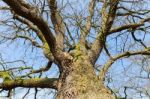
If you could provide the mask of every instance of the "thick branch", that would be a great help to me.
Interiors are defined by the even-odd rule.
[[[69,57],[69,60],[71,56],[69,54],[65,53],[63,53],[58,44],[60,43],[56,43],[56,39],[53,34],[49,28],[48,24],[43,19],[36,10],[36,8],[31,6],[28,4],[24,2],[22,1],[24,0],[2,0],[10,6],[15,13],[23,17],[24,18],[28,19],[30,21],[39,28],[43,35],[45,39],[48,44],[49,48],[50,46],[50,51],[51,51],[53,55],[56,60],[61,61],[67,58],[68,59]],[[62,58],[63,57],[65,58]]]
[[[107,13],[108,3],[109,2],[105,1],[102,8],[102,17],[101,22],[102,20],[101,25],[101,29],[98,35],[97,36],[97,37],[94,43],[93,44],[92,49],[91,47],[91,52],[89,56],[91,56],[91,59],[92,63],[95,63],[99,56],[105,43],[107,34],[111,28],[115,18],[118,4],[119,2],[119,0],[110,0],[111,3],[110,4],[109,10]]]
[[[46,40],[45,39],[45,38],[42,33],[38,28],[38,27],[28,20],[23,18],[16,14],[14,14],[14,18],[21,22],[22,23],[26,24],[28,27],[34,31],[42,42],[43,44],[43,46],[41,46],[38,44],[36,44],[38,43],[34,41],[36,40],[29,39],[32,43],[34,46],[38,47],[43,48],[44,54],[46,57],[47,58],[51,61],[54,61],[54,58],[52,54],[51,55],[50,47],[48,45]],[[45,53],[45,49],[47,52],[48,53]],[[46,45],[48,46],[45,46]]]
[[[94,15],[94,11],[96,0],[91,0],[89,6],[89,16],[87,17],[87,21],[85,26],[86,30],[85,34],[86,32],[86,35],[89,31],[91,27],[92,19]]]
[[[65,25],[63,21],[62,16],[61,16],[59,11],[58,10],[56,2],[56,0],[48,0],[49,7],[51,11],[51,20],[54,26],[54,29],[56,33],[56,38],[57,44],[58,44],[60,49],[63,50],[64,42],[65,29]]]
[[[58,79],[56,78],[33,78],[29,79],[19,79],[4,81],[4,82],[0,84],[0,89],[7,90],[13,89],[18,87],[31,88],[49,88],[56,89],[57,91],[57,87]]]
[[[32,7],[28,4],[27,4],[21,0],[17,1],[19,0],[3,0],[4,2],[10,6],[15,13],[29,20],[39,28],[43,34],[50,47],[53,53],[55,49],[54,50],[55,46],[55,37],[54,37],[52,32],[50,30],[47,23],[43,20],[44,19],[40,17],[36,11],[34,7]]]
[[[113,63],[119,59],[126,57],[129,57],[135,55],[150,55],[150,50],[148,49],[143,50],[145,51],[141,51],[127,52],[123,53],[113,57],[106,63],[100,71],[100,72],[99,76],[100,80],[104,80],[106,74],[108,70],[112,65]]]
[[[85,26],[81,31],[81,35],[80,42],[81,40],[80,44],[81,43],[84,47],[86,42],[85,39],[86,41],[86,37],[89,33],[91,28],[92,23],[92,19],[94,15],[94,10],[96,2],[96,0],[90,0],[89,6],[88,11],[89,9],[89,14],[86,19],[86,23]],[[84,44],[82,44],[82,43],[83,43]]]
[[[86,36],[87,34],[90,30],[93,16],[94,16],[94,10],[96,2],[96,0],[90,0],[89,9],[89,16],[87,17],[87,21],[85,27],[86,31],[85,32]]]

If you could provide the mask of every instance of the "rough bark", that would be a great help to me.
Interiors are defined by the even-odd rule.
[[[101,83],[98,77],[96,75],[94,71],[93,66],[90,62],[88,58],[85,56],[80,56],[80,58],[76,60],[70,61],[68,61],[68,60],[62,63],[63,66],[61,67],[64,67],[62,72],[60,76],[60,80],[58,86],[58,91],[57,98],[55,99],[115,99],[115,98],[111,93],[104,85],[103,80]]]

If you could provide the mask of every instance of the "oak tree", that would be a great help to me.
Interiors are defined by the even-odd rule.
[[[150,37],[149,33],[150,9],[147,5],[150,0],[69,0],[1,0],[0,9],[1,16],[0,20],[1,32],[0,34],[1,44],[11,44],[7,42],[17,42],[17,44],[23,43],[24,47],[22,48],[33,50],[37,49],[40,52],[36,54],[31,52],[27,54],[29,56],[42,54],[44,58],[40,57],[42,59],[34,61],[31,67],[27,65],[23,66],[19,63],[10,67],[11,62],[6,62],[2,57],[0,76],[3,81],[1,82],[0,87],[2,91],[6,90],[11,98],[13,89],[20,87],[30,89],[35,87],[35,99],[38,88],[44,89],[45,88],[57,90],[56,99],[112,99],[119,98],[119,93],[123,97],[127,99],[128,95],[126,91],[130,88],[138,91],[138,87],[128,86],[124,86],[124,91],[122,92],[116,92],[111,85],[106,85],[114,79],[109,76],[111,70],[115,69],[119,72],[122,67],[121,62],[124,63],[125,67],[124,73],[128,73],[122,77],[117,78],[119,79],[124,79],[129,83],[128,79],[136,79],[129,77],[128,68],[130,71],[130,63],[135,63],[131,66],[135,67],[135,72],[141,71],[141,75],[137,77],[149,79],[149,73],[148,69],[142,69],[146,67],[150,54],[149,41],[148,37]],[[59,68],[59,76],[51,78],[51,73],[44,76],[46,72],[50,71],[53,64]],[[40,66],[35,68],[35,64],[43,61],[44,59],[49,61],[45,67]],[[22,57],[21,62],[28,64],[33,61],[32,59],[25,62]],[[16,60],[11,63],[20,62]],[[16,57],[20,55],[19,54],[14,56]],[[22,47],[20,44],[18,48]],[[14,47],[14,44],[10,45]],[[120,65],[117,67],[114,65]],[[23,51],[18,53],[23,53]],[[136,68],[140,67],[140,69]],[[128,78],[124,77],[128,76]],[[143,94],[147,94],[143,92]]]

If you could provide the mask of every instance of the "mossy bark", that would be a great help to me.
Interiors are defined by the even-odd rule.
[[[56,99],[115,99],[114,97],[106,87],[104,86],[103,81],[100,81],[96,75],[94,69],[93,70],[93,65],[90,63],[86,57],[82,57],[82,55],[80,58],[75,60],[72,62],[67,61],[63,63],[62,62],[63,67],[64,67],[62,72],[61,72],[59,84],[58,89],[58,93]]]

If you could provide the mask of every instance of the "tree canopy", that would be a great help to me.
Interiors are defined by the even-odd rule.
[[[68,98],[73,96],[81,97],[77,92],[84,94],[88,94],[90,92],[84,90],[93,90],[86,87],[89,86],[101,87],[101,92],[111,93],[117,99],[123,98],[127,99],[131,98],[135,99],[150,98],[149,85],[150,87],[149,78],[150,66],[149,62],[150,50],[150,8],[148,5],[150,2],[149,0],[1,0],[0,3],[0,75],[1,81],[0,83],[1,95],[12,98],[15,94],[19,96],[21,88],[25,88],[23,92],[21,98],[24,98],[34,92],[34,97],[38,99],[38,95],[44,94],[44,89],[48,93],[54,89],[53,91],[61,95],[56,95],[58,99],[65,99],[59,97],[62,97],[64,93],[59,90],[63,89]],[[69,98],[72,99],[85,99],[86,96],[82,96],[82,98]],[[71,92],[67,90],[72,83]],[[75,87],[76,86],[82,87],[82,91]],[[92,88],[95,92],[100,89]],[[74,87],[77,90],[72,91]],[[93,85],[95,84],[101,84],[99,85]],[[107,95],[102,97],[108,97]],[[93,79],[93,82],[90,80]],[[115,98],[107,98],[111,99]]]

